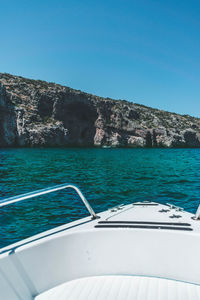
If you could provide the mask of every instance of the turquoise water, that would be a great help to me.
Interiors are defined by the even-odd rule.
[[[34,190],[67,182],[77,184],[90,202],[96,213],[119,204],[142,200],[155,200],[163,203],[168,202],[184,207],[186,210],[194,213],[200,201],[200,149],[79,149],[56,149],[0,149],[0,195],[1,199]],[[77,219],[86,216],[87,212],[78,197],[71,191],[63,191],[8,206],[0,209],[0,247],[4,246],[43,231]]]

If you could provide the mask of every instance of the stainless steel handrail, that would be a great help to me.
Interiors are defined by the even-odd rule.
[[[200,205],[199,205],[194,218],[196,220],[200,220]]]
[[[92,217],[92,219],[94,219],[98,218],[98,217],[92,208],[89,203],[86,199],[83,194],[77,186],[70,184],[61,184],[63,185],[58,185],[53,187],[45,188],[47,189],[42,189],[32,192],[9,198],[0,201],[0,207],[1,207],[12,204],[18,202],[28,199],[40,196],[46,194],[61,190],[65,189],[70,188],[74,189],[77,193],[86,207]]]

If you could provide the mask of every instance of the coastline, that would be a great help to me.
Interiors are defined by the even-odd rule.
[[[182,115],[152,108],[123,100],[115,100],[108,98],[103,98],[64,86],[59,85],[38,80],[34,80],[8,74],[0,73],[0,147],[93,147],[146,148],[200,148],[200,119],[192,117],[188,115]]]

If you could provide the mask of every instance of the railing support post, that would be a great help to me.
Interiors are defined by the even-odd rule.
[[[199,205],[194,218],[196,220],[200,220],[200,205]]]

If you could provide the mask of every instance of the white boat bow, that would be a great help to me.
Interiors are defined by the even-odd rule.
[[[121,205],[98,214],[97,216],[79,189],[75,188],[91,215],[91,216],[64,225],[29,238],[4,248],[0,250],[0,300],[27,300],[31,299],[40,300],[107,300],[168,300],[200,300],[200,271],[198,260],[200,249],[200,230],[199,209],[196,216],[172,205],[146,201],[142,202],[135,202],[128,205]],[[41,195],[45,193],[69,187],[74,189],[74,185],[64,185],[31,193],[5,200],[0,205],[3,206]]]

